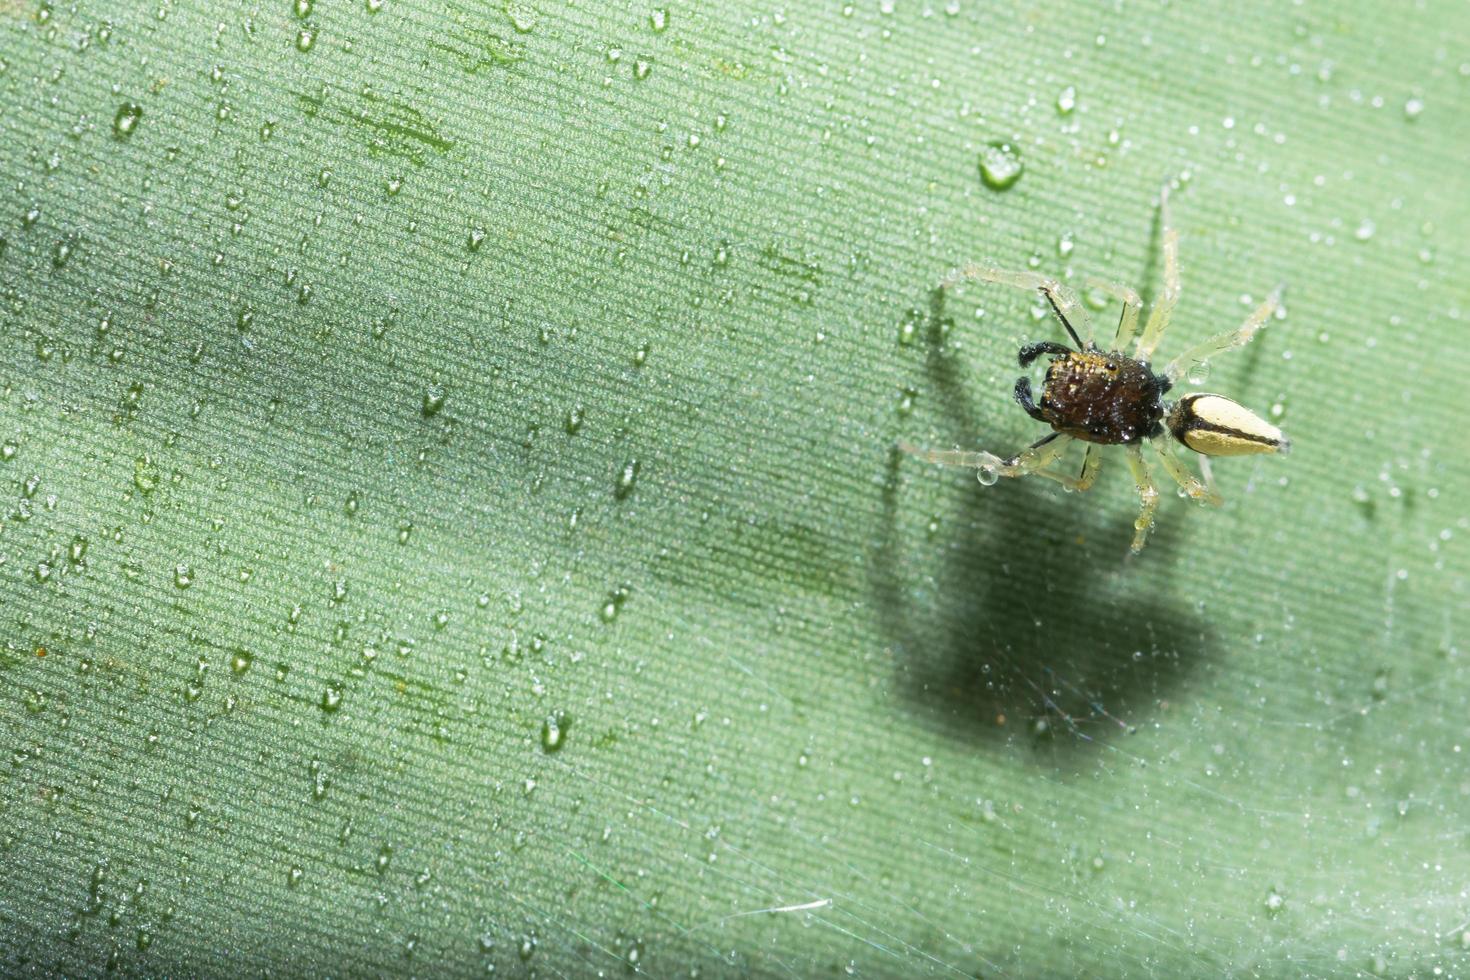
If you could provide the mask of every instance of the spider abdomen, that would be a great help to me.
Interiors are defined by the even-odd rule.
[[[1116,351],[1085,350],[1054,356],[1048,368],[1037,407],[1042,418],[1058,431],[1082,440],[1102,444],[1130,444],[1139,442],[1157,431],[1164,413],[1162,396],[1169,386],[1167,380],[1153,373],[1147,364]]]

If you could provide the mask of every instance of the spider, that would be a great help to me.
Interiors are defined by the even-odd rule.
[[[940,283],[943,290],[969,279],[1040,291],[1075,346],[1046,341],[1021,346],[1018,361],[1024,368],[1043,355],[1050,356],[1039,400],[1034,400],[1029,377],[1019,378],[1013,397],[1030,416],[1051,426],[1053,431],[1012,457],[1002,458],[990,452],[922,449],[900,441],[901,450],[933,463],[977,468],[981,484],[993,485],[999,477],[1045,476],[1072,490],[1085,491],[1094,484],[1100,464],[1099,445],[1122,445],[1142,503],[1130,551],[1141,552],[1153,523],[1159,495],[1141,447],[1148,440],[1165,472],[1194,500],[1214,505],[1221,504],[1207,457],[1287,452],[1291,446],[1280,430],[1225,395],[1192,392],[1169,404],[1163,397],[1189,368],[1248,343],[1280,306],[1280,285],[1236,329],[1216,336],[1180,354],[1157,373],[1150,363],[1180,296],[1179,232],[1171,225],[1167,185],[1159,196],[1165,283],[1130,356],[1123,351],[1137,331],[1142,302],[1134,288],[1092,278],[1087,285],[1122,301],[1122,312],[1111,350],[1103,351],[1092,342],[1089,318],[1074,292],[1053,279],[1023,271],[1006,271],[968,263]],[[1077,477],[1051,468],[1074,439],[1089,443]],[[1172,440],[1199,454],[1203,481],[1194,476],[1174,450]],[[1072,323],[1080,322],[1089,335],[1085,342]]]

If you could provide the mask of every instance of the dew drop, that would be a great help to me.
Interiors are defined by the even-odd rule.
[[[633,491],[636,484],[641,463],[635,457],[625,462],[618,475],[614,490],[615,498],[619,500],[626,499]]]
[[[538,21],[537,11],[529,4],[516,0],[512,0],[505,6],[505,12],[510,19],[513,27],[519,33],[525,34],[533,31]]]
[[[331,713],[339,710],[343,697],[343,692],[339,686],[329,684],[324,687],[320,703],[320,707],[324,712]]]
[[[627,600],[631,591],[627,585],[619,587],[610,593],[600,612],[600,618],[606,623],[611,623],[616,619],[621,609]]]
[[[1412,121],[1418,118],[1423,112],[1425,108],[1425,104],[1423,100],[1416,97],[1411,97],[1405,103],[1403,109],[1405,118]]]
[[[541,736],[541,744],[543,751],[549,754],[557,752],[564,746],[567,732],[571,722],[570,716],[562,712],[556,712],[546,716],[542,723]]]
[[[439,384],[431,384],[424,391],[422,402],[422,412],[424,416],[431,417],[437,414],[443,407],[446,396],[445,388]]]
[[[650,14],[650,26],[655,33],[660,33],[667,29],[668,23],[668,13],[667,9],[661,8],[656,8]]]
[[[1371,218],[1363,218],[1354,232],[1354,238],[1360,242],[1366,242],[1370,240],[1376,232],[1376,224]]]
[[[905,313],[899,324],[898,341],[901,346],[910,346],[917,336],[924,319],[924,311],[917,308],[910,308]]]
[[[242,675],[248,671],[253,663],[253,654],[245,649],[239,647],[231,656],[229,664],[232,673],[238,675]]]
[[[314,45],[316,40],[316,31],[312,28],[308,26],[303,26],[299,31],[296,40],[295,45],[298,50],[305,53],[310,51]]]
[[[985,486],[991,486],[997,483],[999,478],[999,474],[996,467],[988,463],[977,468],[977,479],[979,483]]]
[[[567,434],[573,435],[580,431],[583,424],[585,413],[584,406],[580,403],[576,403],[568,410],[564,425]]]
[[[475,252],[479,250],[487,235],[486,231],[483,227],[477,226],[471,229],[468,239],[468,247],[471,252]]]
[[[145,494],[151,494],[159,485],[159,468],[149,455],[141,455],[132,464],[132,483]]]
[[[1004,191],[1015,185],[1022,175],[1024,168],[1018,152],[1010,142],[997,140],[989,142],[979,155],[979,168],[983,184],[991,190]]]
[[[1056,106],[1058,113],[1064,116],[1068,115],[1075,109],[1076,103],[1076,91],[1074,86],[1068,85],[1059,93],[1056,102]]]
[[[139,104],[129,102],[123,104],[117,109],[113,122],[113,127],[115,135],[120,138],[129,137],[135,130],[141,118],[143,110]]]
[[[180,589],[187,589],[192,585],[194,574],[192,568],[189,564],[181,562],[176,565],[174,571],[174,584]]]
[[[1186,374],[1186,379],[1190,385],[1199,385],[1207,381],[1210,375],[1210,362],[1205,361],[1195,363],[1190,366]]]

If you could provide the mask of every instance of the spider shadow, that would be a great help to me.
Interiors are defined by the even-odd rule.
[[[955,471],[926,467],[894,449],[884,490],[884,523],[872,567],[876,609],[896,655],[897,695],[926,723],[966,741],[981,737],[1043,744],[1057,751],[1107,744],[1155,717],[1192,669],[1210,658],[1214,641],[1206,623],[1190,609],[1148,590],[1159,574],[1140,563],[1167,567],[1177,552],[1178,538],[1162,520],[1141,557],[1126,556],[1136,510],[1104,515],[1087,495],[1069,494],[1045,480],[1007,480],[993,488],[969,487],[957,496],[958,515],[944,517],[945,535],[924,539],[901,514],[901,479],[952,479]],[[927,368],[954,442],[967,443],[984,428],[958,358],[947,356],[938,343],[932,345]],[[914,573],[913,555],[938,548],[944,552],[922,579]],[[942,295],[931,300],[931,339],[941,339]],[[1104,475],[1121,461],[1105,456]]]

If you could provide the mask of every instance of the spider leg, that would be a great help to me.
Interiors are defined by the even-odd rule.
[[[1135,353],[1135,358],[1146,362],[1150,360],[1161,339],[1179,299],[1181,288],[1178,257],[1179,247],[1179,234],[1172,224],[1168,202],[1169,188],[1166,182],[1160,193],[1160,218],[1164,264],[1164,280],[1162,292],[1154,304]]]
[[[1187,372],[1192,365],[1204,363],[1216,355],[1240,348],[1251,341],[1256,333],[1265,325],[1280,306],[1282,287],[1278,285],[1237,329],[1216,336],[1182,353],[1168,364],[1163,374],[1171,383]]]
[[[1006,458],[984,451],[938,450],[921,448],[900,440],[898,449],[931,463],[974,468],[992,473],[998,477],[1020,477],[1040,471],[1060,457],[1071,439],[1053,431],[1016,455]]]
[[[1140,514],[1134,523],[1135,531],[1130,551],[1134,554],[1140,553],[1146,542],[1147,536],[1154,523],[1154,513],[1158,504],[1159,492],[1153,481],[1147,464],[1137,443],[1125,445],[1126,459],[1140,496],[1141,506]]]
[[[1166,434],[1152,440],[1152,444],[1166,473],[1194,500],[1217,506],[1222,503],[1222,499],[1210,480],[1208,484],[1196,478],[1189,471],[1183,462],[1175,453],[1173,447],[1169,442],[1170,436]]]
[[[1018,354],[1019,364],[1023,367],[1028,366],[1039,357],[1046,354],[1065,355],[1073,352],[1070,348],[1056,342],[1045,341],[1026,344],[1020,350]]]
[[[1123,306],[1112,349],[1118,351],[1123,350],[1134,337],[1142,304],[1141,298],[1135,289],[1122,284],[1090,276],[1086,281],[1088,286],[1121,301]]]
[[[1096,444],[1089,443],[1087,449],[1079,476],[1074,477],[1069,474],[1052,470],[1040,471],[1036,474],[1052,479],[1061,484],[1068,490],[1080,492],[1087,491],[1094,484],[1101,461],[1101,456]]]
[[[1031,386],[1029,378],[1023,376],[1017,379],[1014,390],[1014,398],[1031,417],[1039,421],[1046,422],[1047,420],[1041,409],[1034,404]]]
[[[1020,289],[1040,291],[1079,350],[1088,346],[1074,327],[1074,322],[1081,325],[1089,343],[1092,339],[1090,319],[1085,308],[1073,291],[1056,280],[1027,271],[1008,271],[971,263],[963,266],[941,281],[940,288],[947,289],[965,280],[977,280],[1012,286]]]

